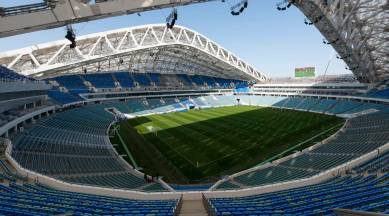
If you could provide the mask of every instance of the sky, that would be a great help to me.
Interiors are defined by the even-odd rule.
[[[315,66],[317,75],[324,75],[327,64],[330,63],[326,74],[341,74],[350,73],[345,67],[345,62],[334,57],[336,53],[331,46],[322,43],[323,37],[314,26],[308,26],[304,24],[304,16],[296,7],[292,7],[285,11],[281,12],[276,9],[276,4],[281,0],[250,0],[247,8],[240,16],[231,16],[230,7],[240,0],[225,0],[225,2],[217,1],[178,7],[178,19],[176,24],[190,28],[204,35],[235,54],[269,77],[294,77],[294,68],[299,67]],[[77,24],[73,26],[77,35],[82,35],[121,28],[147,24],[163,23],[172,9],[154,11],[144,12],[140,16],[133,14]],[[41,31],[4,38],[0,38],[0,52],[24,47],[46,42],[63,39],[65,34],[65,27]],[[40,0],[0,0],[0,7],[19,5],[34,2],[40,2]]]

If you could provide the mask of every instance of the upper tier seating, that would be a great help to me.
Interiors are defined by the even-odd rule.
[[[143,87],[147,87],[151,85],[150,79],[148,78],[146,74],[136,73],[132,73],[132,75],[134,79],[138,84],[139,82],[139,85]]]
[[[244,88],[248,87],[248,83],[243,81],[236,80],[232,80],[232,81],[234,84],[236,88]]]
[[[48,79],[55,81],[60,85],[55,87],[49,92],[49,96],[55,100],[58,104],[65,104],[84,101],[84,98],[79,94],[93,93],[90,87],[94,87],[98,89],[109,89],[121,87],[123,88],[146,87],[167,88],[165,87],[181,89],[194,88],[193,84],[196,84],[200,88],[208,87],[209,88],[233,88],[235,84],[235,92],[245,93],[250,90],[246,81],[227,79],[202,75],[172,74],[146,73],[115,72],[113,73],[103,73],[74,75],[66,75]],[[65,90],[60,87],[66,88]]]
[[[178,88],[185,86],[185,85],[190,86],[192,85],[190,84],[188,84],[180,79],[176,74],[164,74],[160,76],[160,81],[159,85],[164,86],[166,86]]]
[[[0,65],[0,80],[16,80],[33,80],[33,79],[26,77],[15,72],[7,68]]]
[[[192,82],[188,75],[186,74],[177,74],[177,75],[181,80],[184,84],[184,85],[191,86],[192,86]]]
[[[193,82],[197,85],[199,86],[203,86],[205,83],[203,79],[203,76],[199,75],[194,75],[190,77]]]
[[[134,81],[128,72],[118,72],[113,74],[116,79],[117,79],[121,86],[121,87],[126,88],[133,88],[134,86]]]
[[[84,75],[85,80],[90,82],[94,87],[99,88],[115,88],[115,84],[112,75],[109,73],[102,73],[100,74],[88,74]]]
[[[215,87],[217,86],[215,80],[211,77],[206,76],[202,76],[202,78],[209,88],[210,87]]]
[[[72,94],[60,91],[61,90],[49,90],[47,95],[59,103],[64,104],[72,103],[77,102],[83,100],[83,99],[78,96],[76,96]]]
[[[85,86],[83,81],[80,76],[76,75],[69,75],[65,76],[62,76],[56,77],[53,79],[61,85],[65,87],[70,90],[71,89],[87,89],[87,87]]]
[[[160,77],[161,75],[157,73],[151,73],[149,74],[148,74],[150,78],[150,79],[156,86],[160,86],[161,85],[160,81]]]
[[[222,78],[215,78],[216,82],[218,83],[221,88],[230,88],[231,86],[231,80]]]

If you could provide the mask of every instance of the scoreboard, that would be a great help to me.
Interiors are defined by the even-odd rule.
[[[302,68],[295,68],[295,76],[296,78],[305,77],[315,77],[315,67],[304,67]]]

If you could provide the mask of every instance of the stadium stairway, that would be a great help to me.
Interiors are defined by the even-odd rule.
[[[182,205],[180,211],[179,216],[207,216],[208,214],[205,208],[203,203],[203,199],[201,194],[196,194],[195,196],[193,195],[189,196],[183,195],[182,201]]]

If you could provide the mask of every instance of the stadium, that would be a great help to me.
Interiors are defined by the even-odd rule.
[[[63,39],[0,52],[0,215],[200,215],[389,215],[389,45],[388,40],[389,2],[385,0],[333,1],[323,0],[284,0],[274,6],[281,13],[294,6],[306,17],[305,24],[316,28],[325,39],[323,43],[332,47],[351,72],[350,74],[315,76],[313,67],[296,68],[294,78],[280,78],[261,70],[228,49],[228,44],[221,44],[193,29],[176,24],[177,12],[176,7],[183,6],[190,8],[193,4],[210,4],[205,0],[182,0],[136,1],[126,2],[122,0],[66,1],[45,0],[39,3],[8,7],[0,6],[0,39],[22,34],[66,26]],[[149,11],[158,11],[173,8],[165,23],[140,25],[88,34],[77,35],[71,25],[127,14],[134,14]],[[231,14],[237,16],[246,12],[252,1],[241,0],[231,7]]]

